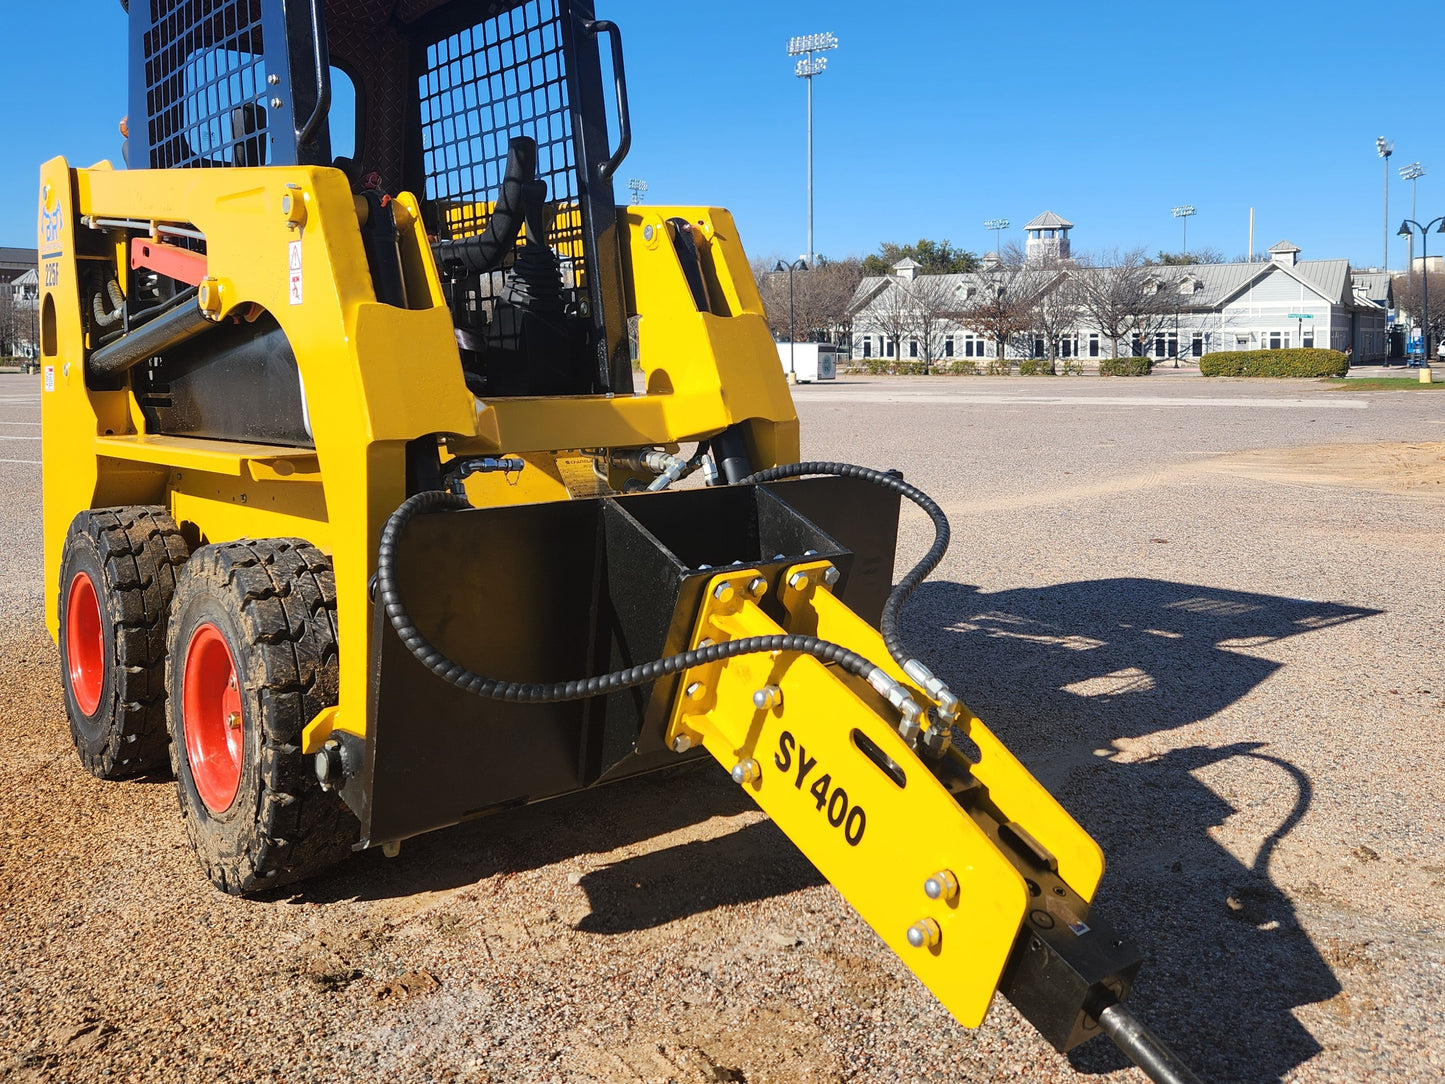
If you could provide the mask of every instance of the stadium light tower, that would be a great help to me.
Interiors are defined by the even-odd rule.
[[[648,184],[644,180],[633,178],[627,182],[627,187],[632,193],[630,202],[635,205],[640,204],[643,200],[648,189]]]
[[[1196,208],[1192,205],[1180,205],[1172,208],[1172,215],[1181,220],[1183,228],[1182,247],[1182,254],[1187,256],[1187,218],[1196,214]]]
[[[1001,243],[1001,232],[1009,227],[1010,223],[1007,218],[993,218],[985,220],[984,225],[986,229],[994,231],[996,235],[996,239],[995,254],[1002,260]]]
[[[1415,219],[1416,209],[1416,183],[1420,177],[1426,175],[1426,171],[1419,162],[1414,162],[1402,167],[1398,171],[1401,178],[1411,182],[1411,219]],[[1413,273],[1413,232],[1408,237],[1409,252],[1406,273]]]
[[[1383,240],[1382,270],[1389,271],[1388,258],[1389,216],[1388,207],[1389,159],[1393,152],[1393,142],[1380,135],[1376,141],[1377,154],[1384,160],[1384,210],[1382,236]]]
[[[795,75],[807,80],[807,200],[808,206],[807,259],[810,268],[815,261],[813,222],[813,110],[812,78],[826,70],[827,57],[814,55],[835,49],[839,46],[835,35],[830,32],[792,37],[788,44],[788,55],[799,57],[795,67]]]

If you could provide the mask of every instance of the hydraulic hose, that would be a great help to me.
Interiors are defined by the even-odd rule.
[[[845,647],[810,636],[783,634],[749,637],[705,646],[614,672],[583,679],[548,684],[509,682],[480,675],[446,657],[416,626],[401,599],[395,577],[396,546],[402,534],[414,516],[443,509],[463,510],[472,506],[464,499],[443,490],[421,492],[405,500],[389,518],[382,532],[377,561],[377,598],[407,649],[435,675],[466,692],[485,698],[510,702],[542,704],[583,699],[647,683],[690,668],[741,655],[772,652],[809,654],[826,662],[832,662],[870,682],[876,689],[911,705],[897,685],[872,662]]]
[[[880,617],[879,631],[892,658],[906,668],[913,659],[904,645],[899,630],[902,609],[917,588],[942,560],[950,542],[950,526],[941,508],[926,494],[892,474],[851,464],[826,461],[812,461],[774,467],[758,471],[742,479],[742,484],[757,484],[810,475],[830,475],[863,479],[896,492],[914,503],[929,516],[935,526],[935,539],[927,552],[890,592]]]

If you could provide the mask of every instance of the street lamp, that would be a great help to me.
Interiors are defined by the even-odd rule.
[[[806,261],[810,267],[814,263],[813,199],[813,107],[812,78],[826,70],[827,58],[814,54],[836,49],[838,45],[835,35],[830,32],[792,37],[788,44],[788,55],[800,57],[795,67],[795,76],[807,79],[807,182],[808,228]]]
[[[1183,227],[1183,241],[1182,254],[1187,256],[1187,218],[1197,213],[1194,205],[1183,205],[1172,208],[1172,215],[1181,220]]]
[[[648,189],[648,185],[646,181],[632,177],[627,183],[627,187],[632,193],[630,202],[634,205],[641,204]]]
[[[1384,160],[1384,187],[1383,244],[1382,269],[1388,272],[1388,226],[1389,218],[1388,207],[1389,159],[1393,152],[1393,142],[1380,135],[1376,141],[1377,154]]]
[[[795,373],[794,363],[795,357],[794,302],[794,292],[793,273],[798,270],[809,270],[809,263],[806,257],[802,257],[791,263],[779,260],[774,268],[774,272],[787,272],[789,287],[789,373]]]
[[[995,254],[1002,260],[1001,241],[1001,232],[1009,227],[1010,223],[1007,218],[993,218],[985,220],[984,225],[986,229],[994,231],[996,235],[996,241]]]
[[[1416,213],[1416,183],[1419,178],[1425,175],[1427,171],[1417,161],[1400,168],[1398,172],[1401,178],[1411,182],[1411,218],[1413,219]],[[1408,238],[1409,250],[1407,272],[1413,272],[1413,234]]]
[[[1422,241],[1422,312],[1421,322],[1423,355],[1421,360],[1425,366],[1429,366],[1432,357],[1431,350],[1428,299],[1428,234],[1432,227],[1437,227],[1436,232],[1445,233],[1445,216],[1440,216],[1422,226],[1410,218],[1403,221],[1398,232],[1398,236],[1411,237],[1411,227],[1420,233]]]

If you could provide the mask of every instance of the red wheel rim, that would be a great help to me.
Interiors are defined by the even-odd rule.
[[[239,787],[244,744],[244,722],[238,677],[232,655],[224,636],[214,624],[206,623],[196,629],[186,650],[182,700],[186,752],[191,776],[202,800],[212,812],[222,812],[232,804]]]
[[[105,645],[97,592],[89,575],[83,571],[76,574],[70,584],[67,597],[65,637],[69,682],[77,704],[83,714],[88,717],[95,714],[101,698],[105,672]]]

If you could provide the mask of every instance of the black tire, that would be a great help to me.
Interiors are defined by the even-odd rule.
[[[270,889],[311,876],[346,857],[360,834],[358,821],[337,794],[320,789],[312,759],[301,752],[302,729],[322,710],[336,703],[339,671],[335,620],[336,592],[330,560],[308,543],[290,538],[205,545],[194,553],[179,578],[168,637],[168,719],[179,803],[193,849],[213,883],[233,896]],[[226,644],[233,673],[238,720],[227,710],[226,725],[241,732],[233,756],[234,797],[222,809],[232,776],[223,778],[221,788],[206,762],[205,727],[209,719],[201,652],[211,650],[217,631]],[[193,771],[192,748],[201,752],[199,772]],[[191,703],[186,700],[188,673],[193,684]]]
[[[111,779],[166,770],[168,764],[164,674],[167,621],[177,573],[187,558],[187,546],[170,515],[163,508],[136,506],[83,511],[73,520],[62,553],[59,589],[59,643],[64,695],[72,736],[82,764],[96,777]],[[77,580],[83,576],[89,581],[89,596]],[[78,635],[83,625],[89,635]]]

